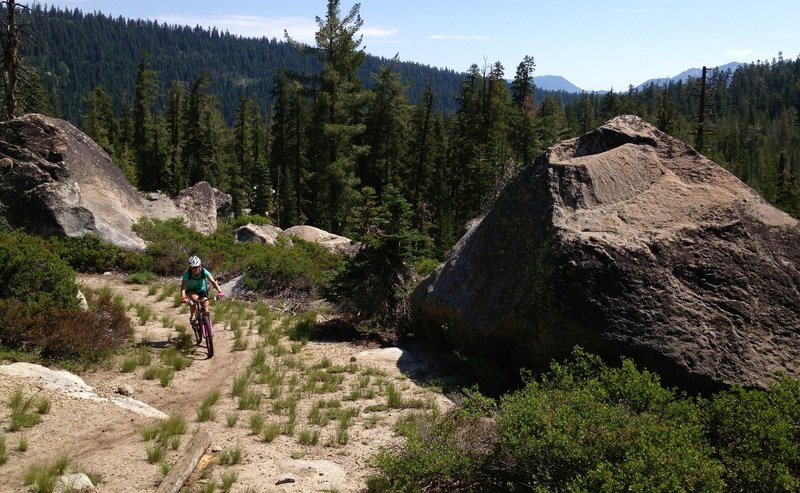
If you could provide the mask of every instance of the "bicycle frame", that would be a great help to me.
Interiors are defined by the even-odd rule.
[[[210,299],[207,297],[202,297],[195,300],[189,298],[189,304],[195,306],[194,315],[190,317],[190,324],[195,334],[197,344],[199,344],[204,340],[206,341],[207,355],[208,358],[212,358],[214,353],[213,340],[213,324],[210,312],[205,307],[205,301]]]

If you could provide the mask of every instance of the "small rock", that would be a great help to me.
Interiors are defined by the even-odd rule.
[[[126,396],[130,396],[134,395],[135,392],[132,386],[128,384],[123,384],[119,386],[118,385],[117,392],[118,394]]]
[[[285,478],[280,480],[275,483],[276,485],[289,484],[294,483],[297,481],[293,478],[291,477],[287,477]]]
[[[68,491],[77,493],[78,492],[87,492],[96,491],[95,487],[86,474],[79,473],[77,474],[72,474],[60,476],[56,481],[56,484],[54,490],[57,493],[62,493]]]

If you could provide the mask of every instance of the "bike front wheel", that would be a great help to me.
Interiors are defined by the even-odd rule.
[[[196,317],[190,318],[190,324],[194,333],[196,344],[200,344],[202,340],[202,330],[200,326],[200,322],[199,317],[195,316]]]
[[[213,357],[214,353],[213,336],[213,327],[210,314],[206,311],[202,316],[202,324],[204,328],[203,333],[206,343],[207,353],[207,357],[209,358]]]

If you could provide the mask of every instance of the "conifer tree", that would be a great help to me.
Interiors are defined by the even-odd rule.
[[[173,80],[168,96],[165,116],[166,136],[167,140],[166,145],[170,167],[170,175],[171,179],[168,183],[162,180],[163,191],[173,196],[186,187],[187,174],[182,162],[181,149],[184,133],[184,120],[186,108],[186,90],[183,84]]]
[[[536,136],[534,120],[536,113],[536,108],[534,98],[535,87],[533,75],[535,64],[533,57],[526,55],[517,67],[515,77],[511,84],[511,96],[514,107],[512,134],[514,149],[518,159],[523,165],[533,161],[535,151],[538,146]]]
[[[356,3],[345,16],[341,16],[339,0],[328,0],[326,18],[317,17],[318,30],[315,36],[317,51],[324,63],[319,79],[319,91],[316,96],[313,128],[319,130],[319,140],[312,148],[314,153],[310,160],[317,162],[314,196],[316,208],[311,221],[334,233],[347,233],[351,208],[357,201],[359,182],[355,175],[356,160],[367,151],[357,143],[364,130],[361,114],[364,100],[364,92],[357,72],[366,57],[361,46],[362,37],[357,35],[363,23],[359,13],[361,4]]]
[[[111,97],[102,86],[98,86],[88,95],[88,106],[87,111],[83,117],[81,126],[84,132],[106,151],[111,157],[115,156],[115,147],[114,143],[117,132],[114,130],[117,123],[114,115],[113,104]]]
[[[140,60],[135,87],[133,113],[133,140],[132,144],[137,170],[139,189],[147,191],[153,191],[159,188],[159,169],[155,154],[154,141],[155,130],[153,112],[153,105],[157,96],[157,84],[156,73],[150,68],[149,53],[144,51]]]
[[[369,153],[363,156],[358,174],[362,183],[375,189],[379,197],[382,196],[384,188],[390,184],[398,186],[402,169],[401,164],[407,151],[408,132],[410,109],[399,74],[394,70],[392,65],[384,65],[373,77],[376,86],[371,90],[366,112],[365,127],[365,142],[369,149]],[[396,57],[393,63],[397,62]]]

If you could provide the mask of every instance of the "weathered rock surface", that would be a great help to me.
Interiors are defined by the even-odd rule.
[[[291,246],[291,240],[284,233],[282,229],[272,225],[261,225],[250,223],[239,227],[235,231],[235,237],[237,242],[256,242],[264,244],[274,245],[280,236],[284,236]]]
[[[312,226],[304,225],[299,225],[288,228],[283,232],[287,235],[296,236],[303,240],[317,243],[333,252],[343,253],[349,255],[355,255],[361,246],[348,238],[331,233]]]
[[[208,182],[202,181],[193,186],[183,190],[175,197],[174,202],[177,208],[183,212],[187,219],[187,224],[192,228],[204,234],[210,234],[216,231],[217,227],[217,207],[216,192]]]
[[[508,185],[487,215],[466,233],[441,267],[413,293],[414,312],[426,332],[496,360],[542,369],[553,358],[564,358],[575,344],[615,360],[621,354],[659,372],[666,382],[704,390],[731,383],[765,387],[776,370],[800,378],[800,228],[798,221],[768,204],[744,183],[682,142],[664,134],[637,117],[620,116],[584,136],[552,146]]]
[[[45,236],[54,235],[79,236],[93,232],[109,242],[131,249],[143,249],[145,244],[130,228],[144,213],[141,197],[102,149],[84,134],[65,121],[33,114],[0,123],[0,201],[2,205],[2,214],[11,226],[25,228],[28,232]]]

